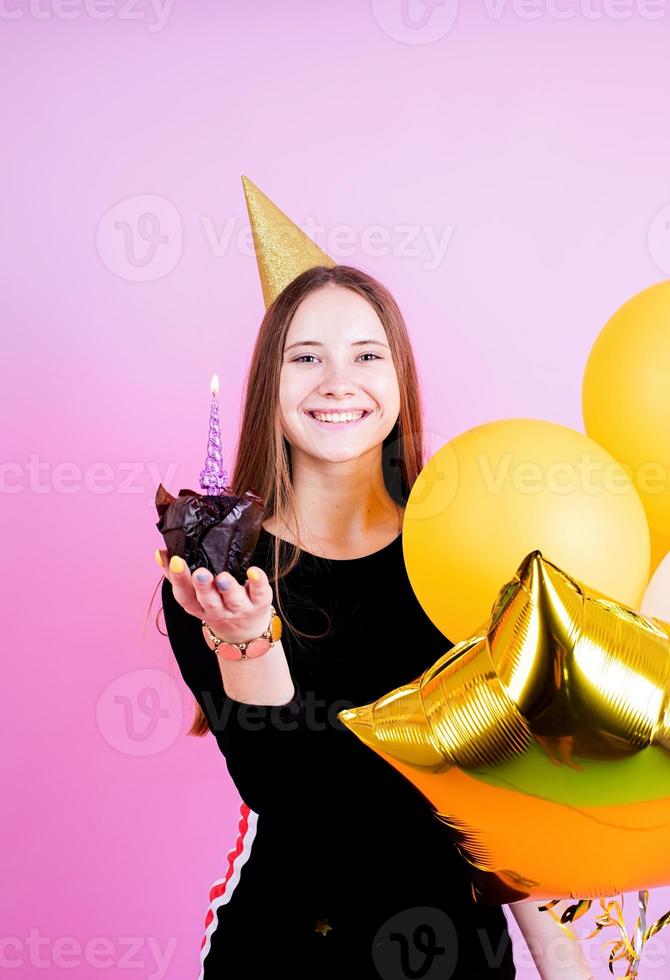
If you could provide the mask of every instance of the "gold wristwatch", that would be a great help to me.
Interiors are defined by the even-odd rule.
[[[267,629],[259,636],[240,643],[234,643],[230,641],[226,641],[216,635],[206,621],[202,620],[202,626],[207,635],[214,645],[213,649],[216,654],[230,660],[255,659],[266,653],[282,635],[282,622],[275,609],[271,605],[271,617]]]

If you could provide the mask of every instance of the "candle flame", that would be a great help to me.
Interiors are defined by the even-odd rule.
[[[212,377],[211,382],[210,388],[212,396],[216,397],[218,393],[219,387],[219,381],[218,374],[215,373]]]

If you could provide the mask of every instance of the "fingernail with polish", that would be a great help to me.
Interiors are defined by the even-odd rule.
[[[171,572],[178,574],[183,572],[186,567],[186,565],[182,558],[176,555],[173,555],[170,560],[169,567]]]
[[[207,581],[209,577],[208,573],[204,570],[200,570],[195,572],[195,577],[198,581],[203,583]]]
[[[221,591],[227,590],[230,586],[230,580],[226,578],[216,578],[216,584],[217,588]]]
[[[159,549],[155,549],[155,559],[158,565],[162,568],[164,567],[162,557]]]

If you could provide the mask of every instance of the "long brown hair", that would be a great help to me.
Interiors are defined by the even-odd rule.
[[[291,473],[290,446],[282,432],[279,414],[279,388],[284,346],[288,330],[298,306],[307,295],[332,283],[353,290],[370,303],[382,322],[397,374],[400,396],[399,418],[382,445],[382,466],[384,483],[392,499],[404,506],[414,483],[424,464],[425,453],[423,417],[418,374],[404,318],[395,300],[387,289],[367,273],[345,264],[331,267],[318,266],[307,270],[292,281],[267,309],[255,341],[245,388],[243,412],[230,485],[234,494],[241,495],[253,487],[265,501],[264,520],[279,513],[287,526],[292,525],[296,544],[280,543],[290,549],[288,563],[280,562],[279,547],[273,547],[273,590],[275,604],[285,626],[295,635],[309,636],[290,625],[279,596],[279,580],[296,566],[301,554],[300,529]],[[201,707],[196,704],[196,714],[188,734],[202,736],[210,729]],[[281,540],[273,536],[274,545]]]

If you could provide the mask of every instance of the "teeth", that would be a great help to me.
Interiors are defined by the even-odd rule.
[[[364,412],[360,411],[359,412],[347,413],[311,413],[317,420],[329,422],[337,422],[337,423],[353,421],[361,418],[364,414]]]

